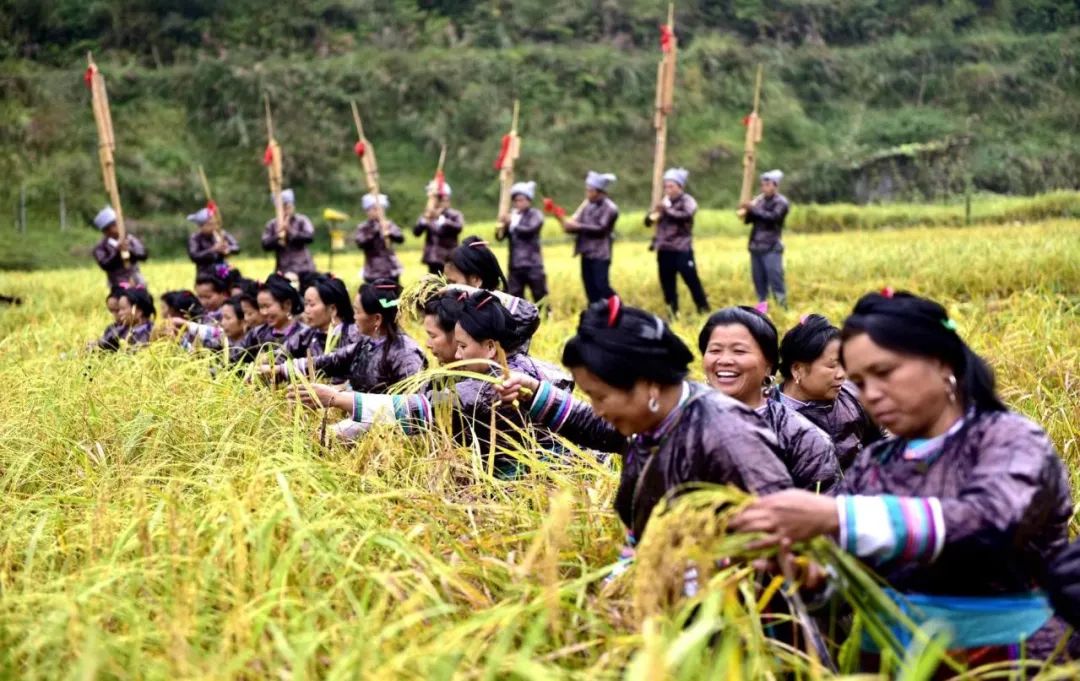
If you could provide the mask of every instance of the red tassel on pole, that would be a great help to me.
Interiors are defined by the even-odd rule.
[[[502,137],[501,146],[499,154],[493,165],[495,170],[501,170],[505,161],[507,154],[508,154],[511,141],[511,136],[508,134]]]
[[[673,41],[673,33],[670,27],[663,23],[660,27],[660,43],[662,52],[667,53],[671,52]]]
[[[363,141],[357,141],[354,146],[354,151],[357,156],[362,158],[366,150],[365,145]]]
[[[216,215],[218,210],[216,202],[212,200],[208,200],[206,207],[209,212],[211,216]]]
[[[263,158],[263,164],[266,166],[270,166],[273,162],[273,153],[271,145],[267,145]]]

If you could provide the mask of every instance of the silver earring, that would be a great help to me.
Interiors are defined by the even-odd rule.
[[[650,396],[647,406],[651,413],[657,413],[659,410],[659,404],[658,400],[656,396]]]
[[[801,378],[800,376],[796,374],[795,377],[795,381],[797,385],[801,385]]]
[[[946,390],[950,403],[956,403],[957,399],[958,385],[957,380],[954,374],[950,374],[947,379],[947,386]]]

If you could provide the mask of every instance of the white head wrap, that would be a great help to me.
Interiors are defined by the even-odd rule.
[[[606,191],[609,185],[616,181],[616,175],[609,173],[598,173],[594,171],[588,171],[585,183],[589,187],[599,191]]]
[[[111,206],[107,206],[98,212],[93,221],[95,227],[99,230],[103,230],[111,224],[115,223],[117,218],[116,213]]]
[[[282,204],[288,204],[295,205],[295,196],[294,192],[291,188],[289,189],[285,189],[281,192]],[[274,203],[274,197],[271,193],[271,202]]]
[[[452,194],[452,189],[450,185],[444,181],[442,189],[441,196],[450,197]],[[429,195],[437,190],[437,188],[434,181],[430,181],[425,188],[425,192]]]
[[[689,171],[683,168],[670,168],[664,173],[663,177],[664,181],[673,181],[681,187],[685,187],[689,176]]]
[[[202,226],[209,222],[211,218],[210,211],[204,207],[196,212],[187,216],[187,220],[197,225]]]
[[[531,201],[535,198],[536,182],[534,181],[529,181],[525,182],[518,182],[512,185],[510,189],[510,193],[511,197],[518,195],[523,195]]]
[[[761,173],[760,180],[767,180],[772,182],[779,186],[784,176],[783,172],[777,169],[776,169]]]
[[[364,195],[362,198],[362,206],[365,211],[371,210],[376,204],[376,199],[375,195],[369,193]],[[389,201],[387,195],[383,194],[378,194],[378,204],[385,209],[389,207]]]

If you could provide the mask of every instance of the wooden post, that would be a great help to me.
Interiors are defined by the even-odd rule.
[[[116,214],[116,221],[121,256],[125,267],[130,265],[130,253],[127,247],[126,230],[117,184],[114,159],[115,141],[104,78],[93,61],[92,54],[88,52],[87,56],[88,64],[86,78],[91,90],[93,110],[99,138],[99,158],[105,187],[112,208]]]
[[[741,206],[751,200],[752,194],[756,181],[756,146],[762,141],[763,127],[762,119],[759,115],[760,98],[763,76],[763,66],[758,65],[753,100],[753,107],[751,112],[745,120],[746,126],[743,161],[743,174],[739,200],[740,207],[737,213],[741,216],[745,214]]]
[[[361,167],[364,174],[367,191],[375,197],[376,217],[382,235],[387,245],[390,246],[390,238],[389,223],[386,217],[384,208],[379,201],[380,189],[380,179],[376,153],[373,146],[365,136],[357,106],[355,101],[351,101],[351,105],[358,141],[355,149],[360,159]]]
[[[514,182],[514,172],[516,161],[520,154],[520,138],[518,134],[519,112],[519,101],[514,99],[511,127],[505,146],[505,153],[500,160],[500,196],[497,211],[497,220],[500,224],[497,228],[497,237],[501,239],[505,234],[505,228],[502,226],[509,216],[511,203],[511,188]]]
[[[674,32],[674,6],[672,2],[669,6],[668,18],[661,37],[662,56],[657,68],[657,83],[655,99],[654,119],[655,137],[653,175],[649,211],[650,222],[656,224],[660,216],[655,209],[660,203],[663,197],[663,175],[665,170],[667,137],[667,122],[673,106],[677,49],[677,39]]]
[[[223,228],[223,222],[220,213],[220,209],[214,201],[212,197],[211,190],[203,166],[199,164],[197,170],[207,203],[207,208],[212,210],[210,218],[214,226],[214,233],[213,231],[215,245],[219,245],[224,241]]]
[[[282,193],[283,189],[281,149],[274,136],[273,125],[269,98],[268,94],[264,93],[265,116],[268,140],[267,152],[269,156],[268,175],[270,190],[274,200],[275,213],[278,230],[279,243],[283,246],[287,243],[287,226],[284,215],[284,207]]]

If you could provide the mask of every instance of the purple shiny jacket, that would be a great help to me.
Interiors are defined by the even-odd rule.
[[[394,279],[400,276],[403,271],[403,267],[391,246],[387,244],[377,220],[370,219],[358,225],[354,235],[354,240],[358,247],[364,252],[365,262],[363,269],[363,277],[367,283],[384,277]],[[388,224],[388,230],[391,242],[400,244],[404,242],[404,236],[399,226],[391,220]]]
[[[692,232],[694,224],[694,217],[698,209],[696,199],[684,192],[677,197],[666,201],[656,226],[655,247],[657,251],[688,252],[692,251]]]
[[[119,248],[109,243],[110,239],[104,236],[94,248],[93,254],[99,266],[106,272],[109,286],[113,287],[122,284],[145,285],[146,281],[139,269],[138,262],[147,260],[148,254],[144,244],[135,236],[129,233],[128,237],[129,255],[129,265],[125,267]]]
[[[204,273],[213,274],[215,265],[225,262],[226,255],[237,254],[240,250],[237,240],[228,232],[222,232],[223,240],[228,246],[228,253],[223,255],[214,249],[216,242],[213,233],[207,234],[197,230],[188,237],[188,251],[189,257],[196,266],[196,277]]]
[[[465,225],[464,215],[460,211],[452,208],[445,208],[434,220],[429,222],[423,215],[419,218],[413,230],[415,236],[425,235],[422,259],[423,264],[434,264],[441,265],[445,263],[452,250],[457,247],[459,236]]]
[[[863,448],[883,438],[883,433],[862,407],[854,387],[849,384],[843,384],[835,401],[823,401],[801,402],[783,393],[782,387],[771,394],[770,398],[781,402],[788,407],[798,412],[827,433],[835,444],[837,460],[842,471],[846,471]]]
[[[239,342],[228,347],[231,361],[248,362],[253,361],[261,352],[269,352],[275,356],[281,347],[285,345],[292,336],[301,332],[304,327],[300,322],[294,321],[283,329],[278,330],[265,323],[250,329]]]
[[[279,238],[276,218],[269,220],[265,226],[261,242],[264,251],[274,252],[276,256],[275,270],[282,273],[292,272],[298,274],[316,271],[315,264],[307,246],[314,241],[315,230],[311,221],[306,215],[295,213],[289,218],[289,223],[286,229],[286,243],[282,245]]]
[[[400,333],[392,343],[388,344],[385,338],[374,339],[361,335],[358,340],[328,353],[317,356],[296,358],[283,367],[284,370],[302,374],[310,370],[333,379],[348,380],[352,391],[364,393],[385,393],[393,385],[426,369],[428,360],[420,346],[408,334]]]
[[[501,241],[509,238],[509,269],[521,269],[537,267],[543,267],[543,261],[540,236],[544,221],[543,213],[535,207],[531,207],[523,212],[512,211],[509,226],[505,233],[500,231],[497,235]]]
[[[905,459],[906,440],[894,438],[874,443],[861,452],[838,487],[838,494],[889,495],[940,499],[945,532],[943,549],[933,563],[895,561],[877,566],[878,572],[894,589],[919,593],[975,596],[1025,592],[1037,584],[1045,565],[1068,543],[1068,524],[1073,512],[1068,472],[1043,430],[1022,415],[1009,412],[973,414],[957,432],[947,437],[940,452],[928,459]]]
[[[766,494],[791,487],[792,480],[780,458],[775,437],[750,408],[705,385],[686,382],[682,402],[655,431],[634,436],[628,444],[611,425],[599,418],[589,405],[578,401],[567,393],[539,391],[532,408],[538,421],[572,442],[603,451],[625,451],[621,479],[615,502],[616,509],[624,523],[639,541],[653,510],[662,499],[676,494],[689,483],[702,482],[733,485],[756,494]]]
[[[787,468],[796,487],[816,492],[830,493],[840,477],[840,469],[836,457],[834,444],[827,433],[796,411],[777,401],[767,400],[757,412],[776,436],[780,458]]]
[[[589,202],[574,216],[580,224],[580,229],[576,234],[575,255],[594,260],[611,260],[615,226],[619,215],[617,206],[606,194],[601,194],[597,200]]]
[[[782,195],[777,193],[770,197],[760,195],[754,199],[744,217],[745,223],[753,225],[749,241],[749,251],[757,253],[783,250],[781,235],[784,224],[790,205],[787,199]]]

